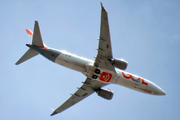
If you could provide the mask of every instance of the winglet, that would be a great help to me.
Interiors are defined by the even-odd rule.
[[[101,3],[100,1],[101,7],[103,7],[102,1]]]
[[[26,30],[27,34],[32,35],[33,35],[33,32],[31,30],[27,29]]]
[[[29,37],[31,42],[32,42],[33,32],[31,30],[27,29],[26,30],[26,31]]]

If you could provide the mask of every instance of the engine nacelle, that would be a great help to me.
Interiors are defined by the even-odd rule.
[[[112,60],[111,58],[111,64],[116,67],[120,69],[125,70],[127,68],[128,62],[122,59],[113,58]]]
[[[96,93],[100,96],[106,99],[111,100],[113,96],[114,93],[110,90],[103,89],[100,89],[96,90]]]

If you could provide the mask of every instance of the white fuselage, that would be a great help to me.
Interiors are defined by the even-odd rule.
[[[103,74],[99,74],[97,79],[94,79],[102,82],[108,84],[112,83],[124,86],[138,91],[143,92],[150,94],[159,95],[164,95],[165,93],[161,88],[152,82],[148,80],[124,71],[117,69],[116,68],[116,72],[110,71],[106,69],[98,68]],[[67,52],[65,51],[58,51],[61,53],[55,60],[55,62],[59,64],[72,69],[80,72],[87,76],[88,78],[92,79],[92,75],[95,74],[94,71],[97,67],[94,66],[94,61],[81,57],[75,55]]]

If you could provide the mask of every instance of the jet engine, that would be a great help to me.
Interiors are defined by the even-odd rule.
[[[111,100],[113,96],[114,93],[110,90],[102,89],[98,89],[97,91],[96,89],[96,93],[103,98],[108,99],[106,100]]]
[[[122,59],[120,59],[114,58],[110,60],[112,65],[115,67],[119,68],[120,69],[125,70],[127,68],[128,62]]]

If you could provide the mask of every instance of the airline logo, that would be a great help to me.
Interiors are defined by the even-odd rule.
[[[102,73],[99,79],[104,82],[110,82],[111,78],[112,78],[112,74],[106,72],[102,72]]]
[[[149,84],[145,82],[145,80],[139,77],[135,79],[134,77],[133,79],[133,75],[130,75],[132,74],[122,72],[122,74],[124,77],[124,78],[128,79],[132,79],[134,81],[138,83],[140,82],[145,85],[147,85]]]

